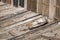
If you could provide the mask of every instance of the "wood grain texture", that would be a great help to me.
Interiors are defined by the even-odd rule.
[[[49,16],[49,0],[43,0],[42,5],[42,15]]]
[[[31,0],[27,0],[27,9],[30,10],[32,9],[30,9],[31,7]]]
[[[11,4],[11,0],[6,0],[6,3]]]
[[[49,16],[49,0],[38,0],[38,13],[43,14],[41,15]]]
[[[6,3],[6,0],[0,0],[5,3]]]
[[[56,4],[55,9],[56,7],[55,18],[59,20],[60,20],[60,0],[56,0]]]
[[[38,13],[41,14],[42,14],[42,1],[44,0],[38,0]]]
[[[37,11],[37,0],[27,0],[27,9],[32,11],[35,12]]]

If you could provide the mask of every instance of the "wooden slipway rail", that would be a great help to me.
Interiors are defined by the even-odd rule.
[[[0,25],[1,27],[0,27],[0,30],[6,31],[6,30],[10,30],[11,28],[15,27],[15,26],[20,25],[26,22],[31,21],[38,18],[40,18],[41,16],[40,14],[35,14],[35,13],[32,13],[35,14],[35,15],[32,16],[31,14],[33,14],[29,11],[28,13],[26,13],[28,15],[28,14],[31,15],[31,16],[28,17],[26,18],[24,18],[26,15],[23,17],[23,19],[21,19],[20,15],[17,15],[18,17],[13,17],[13,18],[10,18],[16,20],[16,18],[21,19],[21,20],[14,21],[11,23],[11,20],[10,19],[8,20],[8,19],[5,21],[0,23]],[[6,24],[6,23],[8,23]],[[30,13],[29,12],[30,12]],[[24,13],[25,14],[25,13]],[[10,21],[10,22],[9,21]],[[10,24],[9,23],[10,23]]]
[[[0,18],[0,21],[3,21],[16,16],[16,15],[20,15],[28,11],[23,11],[23,10],[20,12],[15,12],[18,14],[13,14],[4,16]]]
[[[30,16],[26,18],[23,17],[23,20],[22,17],[14,17],[3,21],[4,22],[0,22],[0,26],[2,27],[6,27],[14,24],[19,22],[27,20],[37,16],[39,16],[39,14],[35,14],[37,15]],[[18,15],[16,16],[21,16],[19,15]],[[16,19],[18,18],[19,20]],[[16,21],[11,21],[14,20]],[[8,23],[10,24],[5,24]],[[27,12],[27,14],[28,14],[28,13]],[[10,22],[12,23],[9,23]]]
[[[41,36],[42,34],[51,30],[52,27],[53,29],[57,28],[56,25],[60,25],[57,23],[60,21],[55,21],[55,22],[42,26],[38,28],[34,29],[27,33],[17,36],[13,38],[7,40],[35,40],[39,38],[37,37],[43,38]]]

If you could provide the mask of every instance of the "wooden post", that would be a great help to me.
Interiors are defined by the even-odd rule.
[[[56,4],[56,0],[50,0],[49,7],[49,18],[54,20],[55,14],[55,9],[54,5]]]
[[[27,11],[27,0],[24,0],[24,7]]]
[[[40,14],[42,14],[42,0],[37,0],[37,12]]]

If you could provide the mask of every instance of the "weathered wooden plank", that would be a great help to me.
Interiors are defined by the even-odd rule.
[[[31,12],[27,12],[24,14],[15,16],[11,18],[4,21],[0,22],[0,26],[5,27],[18,22],[31,17],[38,15],[38,14]],[[33,14],[33,15],[32,16],[32,14]],[[31,15],[31,16],[30,17],[30,15]]]
[[[37,12],[37,0],[27,0],[27,9],[34,12]]]

